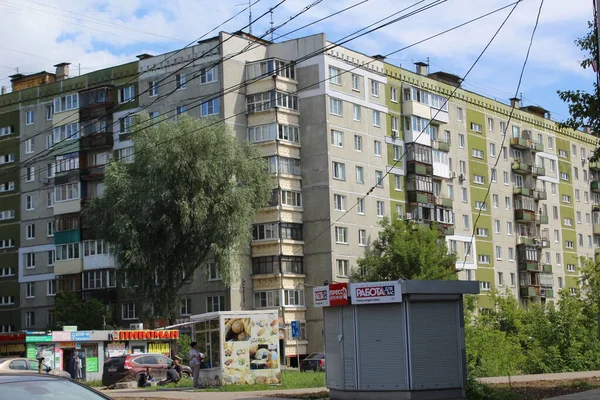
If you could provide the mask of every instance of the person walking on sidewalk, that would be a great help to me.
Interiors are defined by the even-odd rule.
[[[198,346],[197,342],[192,342],[190,345],[191,349],[189,352],[189,356],[190,360],[189,365],[192,369],[193,381],[193,386],[195,389],[199,388],[199,374],[200,368],[205,356],[198,351]]]

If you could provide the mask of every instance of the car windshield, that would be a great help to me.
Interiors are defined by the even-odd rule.
[[[305,358],[307,359],[323,359],[324,357],[325,356],[321,353],[312,353],[308,355],[309,356]]]
[[[25,381],[11,382],[0,384],[0,390],[7,399],[16,400],[29,400],[33,399],[40,400],[105,400],[106,398],[86,388],[67,380],[58,379],[54,380],[49,380],[39,381],[35,384],[29,380]]]

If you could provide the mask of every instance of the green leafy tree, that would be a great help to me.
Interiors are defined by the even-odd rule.
[[[118,271],[121,278],[126,277],[134,295],[145,300],[146,316],[174,319],[179,300],[177,294],[184,283],[184,277],[193,277],[196,270],[210,259],[216,261],[223,281],[227,284],[238,278],[241,256],[249,242],[252,222],[258,209],[266,205],[272,192],[272,184],[266,162],[250,144],[239,142],[224,124],[210,119],[198,119],[180,116],[177,120],[152,126],[148,121],[137,121],[133,162],[113,161],[106,169],[104,197],[92,200],[84,211],[84,216],[100,237],[107,241],[119,265]]]
[[[109,320],[109,316],[106,311],[103,303],[96,299],[82,301],[79,296],[72,292],[65,292],[63,293],[58,293],[55,298],[55,313],[56,327],[62,327],[66,325],[75,325],[81,330],[106,329],[106,325]]]
[[[444,238],[439,232],[436,226],[427,226],[416,224],[399,219],[391,220],[385,217],[381,224],[383,229],[373,244],[372,248],[366,251],[364,258],[358,260],[359,269],[353,274],[353,281],[388,281],[402,279],[427,280],[451,280],[456,279],[455,264],[457,257],[453,254],[449,254]]]
[[[589,92],[584,90],[574,90],[558,91],[559,97],[568,104],[570,116],[566,121],[559,123],[560,127],[565,128],[578,129],[585,125],[589,125],[594,135],[600,136],[600,100],[598,97],[598,86],[596,81],[593,85],[593,92]],[[584,54],[584,56],[580,64],[582,68],[587,70],[592,68],[597,63],[598,47],[598,40],[596,30],[593,23],[589,21],[588,25],[590,30],[584,37],[575,40],[575,44],[579,47]],[[598,161],[600,156],[600,152],[596,151],[591,161]]]

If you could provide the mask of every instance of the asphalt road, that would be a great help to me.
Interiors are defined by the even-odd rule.
[[[145,399],[168,399],[191,400],[205,399],[212,400],[273,400],[275,397],[265,397],[265,395],[272,396],[279,394],[284,394],[288,395],[296,393],[315,393],[327,390],[326,388],[311,388],[309,389],[279,390],[256,392],[194,392],[189,389],[173,390],[149,390],[129,389],[102,391],[107,395],[111,396],[115,399],[126,399],[130,398]]]

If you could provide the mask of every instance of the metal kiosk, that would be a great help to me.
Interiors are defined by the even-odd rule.
[[[462,294],[479,294],[479,283],[475,281],[396,281],[349,284],[345,291],[337,286],[333,289],[327,286],[314,288],[314,305],[324,307],[324,334],[327,386],[330,390],[330,399],[345,400],[461,399],[465,397],[466,375],[466,361]]]

